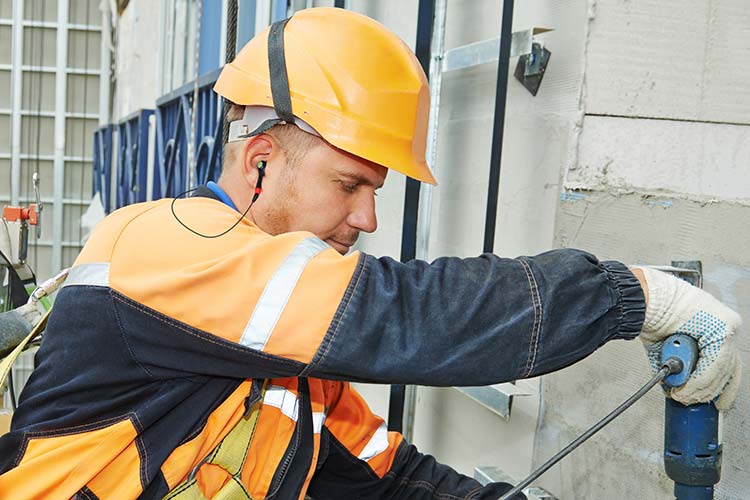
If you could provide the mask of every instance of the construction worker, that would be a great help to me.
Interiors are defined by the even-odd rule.
[[[729,407],[739,384],[739,361],[731,340],[740,318],[708,294],[658,271],[634,269],[569,248],[508,260],[492,255],[404,263],[350,251],[360,233],[376,230],[375,195],[391,169],[427,183],[436,182],[424,160],[429,95],[426,79],[413,53],[393,34],[370,18],[340,9],[308,9],[274,25],[249,42],[219,77],[214,90],[233,103],[226,118],[231,122],[221,178],[184,199],[168,199],[124,207],[102,221],[79,256],[55,304],[33,374],[21,396],[10,433],[0,438],[0,494],[1,498],[152,499],[164,498],[343,499],[493,499],[510,488],[500,482],[485,487],[420,453],[374,415],[348,381],[434,385],[483,385],[543,374],[576,362],[610,340],[641,337],[652,354],[668,334],[682,330],[698,339],[702,352],[696,376],[671,396],[685,403],[715,399],[721,408]]]

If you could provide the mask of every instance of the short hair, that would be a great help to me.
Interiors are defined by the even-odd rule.
[[[266,132],[273,137],[278,143],[285,155],[289,166],[296,166],[303,156],[310,150],[324,142],[322,138],[306,132],[302,130],[294,124],[280,124],[272,127]],[[227,102],[228,109],[225,118],[225,126],[228,128],[230,122],[242,119],[244,112],[244,106]],[[225,143],[223,149],[223,158],[224,164],[235,160],[240,145],[244,144],[244,141],[236,141],[238,142]]]

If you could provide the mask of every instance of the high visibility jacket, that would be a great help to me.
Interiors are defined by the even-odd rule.
[[[506,485],[484,487],[419,453],[373,414],[348,381],[434,385],[480,385],[536,375],[569,365],[612,338],[633,338],[640,330],[644,310],[643,295],[636,279],[620,262],[603,263],[578,250],[558,250],[537,256],[506,260],[489,254],[473,259],[445,258],[430,264],[418,261],[405,264],[356,252],[343,257],[312,234],[301,232],[270,236],[245,220],[222,238],[204,239],[181,227],[171,214],[169,199],[121,208],[100,223],[76,261],[54,307],[31,379],[22,393],[10,433],[0,438],[0,499],[159,499],[183,480],[233,427],[248,407],[253,379],[270,379],[241,478],[254,499],[299,500],[307,494],[317,499],[358,499],[496,498]],[[185,223],[204,234],[214,234],[236,222],[238,213],[215,199],[202,197],[179,200],[174,209]],[[215,465],[202,465],[197,480],[209,499],[230,477]]]

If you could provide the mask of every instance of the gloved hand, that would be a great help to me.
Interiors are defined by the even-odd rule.
[[[643,328],[639,338],[644,342],[651,365],[655,373],[660,367],[660,354],[664,339],[676,333],[688,334],[698,342],[699,358],[692,376],[684,386],[671,389],[669,396],[686,405],[710,401],[719,396],[715,404],[718,409],[725,410],[731,406],[738,392],[741,375],[741,361],[735,345],[734,335],[741,323],[740,316],[708,293],[667,273],[644,267],[642,271],[646,280],[649,298]]]

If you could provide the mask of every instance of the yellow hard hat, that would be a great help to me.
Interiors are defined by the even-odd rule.
[[[329,143],[343,150],[421,181],[437,184],[425,160],[425,149],[429,108],[429,91],[426,76],[414,54],[400,38],[373,19],[347,10],[336,8],[315,8],[300,11],[288,19],[275,23],[251,40],[222,71],[214,87],[217,93],[235,104],[246,106],[268,106],[274,108],[277,119],[266,121],[246,136],[258,134],[279,123],[294,123],[295,116],[311,126]]]

